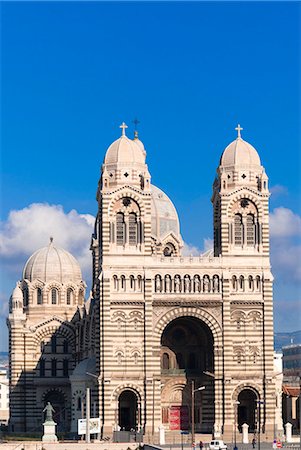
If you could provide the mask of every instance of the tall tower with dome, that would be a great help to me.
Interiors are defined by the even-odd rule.
[[[235,421],[240,431],[243,423],[248,423],[250,434],[259,429],[270,439],[275,433],[275,385],[273,375],[273,345],[272,278],[269,255],[268,180],[256,149],[241,138],[242,127],[237,127],[237,137],[222,153],[212,189],[214,249],[197,257],[181,255],[183,244],[177,212],[172,202],[162,190],[152,184],[144,146],[136,132],[133,140],[126,135],[126,125],[122,123],[120,137],[109,146],[104,157],[96,195],[98,208],[91,244],[93,275],[92,294],[88,301],[84,302],[84,285],[77,262],[70,254],[54,247],[53,242],[33,255],[26,264],[22,279],[13,292],[9,319],[11,351],[11,384],[18,406],[12,406],[11,423],[21,428],[24,420],[23,395],[26,401],[27,420],[35,424],[46,399],[56,399],[57,392],[63,392],[65,407],[57,422],[75,433],[78,420],[85,411],[85,388],[91,387],[91,415],[100,417],[102,435],[112,435],[114,430],[140,430],[148,436],[156,434],[163,425],[168,436],[191,429],[191,389],[205,388],[195,394],[194,412],[195,432],[232,439]],[[36,413],[29,413],[35,401],[40,406]],[[24,349],[34,356],[24,361]],[[58,412],[64,405],[56,400]]]

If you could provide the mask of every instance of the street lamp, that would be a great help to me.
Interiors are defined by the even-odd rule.
[[[195,441],[194,443],[195,438],[194,421],[195,423],[194,412],[194,396],[195,392],[204,390],[206,386],[202,386],[196,389],[195,388],[195,383],[193,379],[191,382],[191,421],[192,421],[191,425],[192,443],[192,448],[195,448]]]
[[[90,443],[90,388],[88,387],[86,387],[86,443]],[[98,379],[98,376],[89,372],[86,372],[86,375],[88,375],[97,379]]]
[[[209,371],[203,371],[204,374],[212,378],[216,381],[221,381],[222,383],[222,412],[221,410],[222,418],[221,433],[223,433],[224,424],[225,420],[225,391],[224,380],[224,376],[220,378],[217,378],[215,374]],[[215,432],[213,434],[215,437]]]
[[[235,417],[234,424],[234,450],[237,450],[236,434],[237,430],[237,413],[238,405],[241,403],[238,401],[234,401],[234,406],[235,410],[234,413]]]
[[[258,430],[258,450],[260,450],[260,441],[261,423],[261,415],[260,406],[264,404],[265,403],[264,401],[256,400],[257,408],[257,412]]]

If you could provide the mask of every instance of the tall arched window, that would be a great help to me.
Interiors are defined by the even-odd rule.
[[[58,303],[58,292],[56,288],[53,288],[51,291],[51,301],[52,305],[54,305]]]
[[[117,275],[115,275],[113,276],[113,280],[114,290],[117,291],[118,289],[118,279]]]
[[[23,301],[24,307],[28,306],[29,302],[29,292],[27,286],[23,289]]]
[[[68,377],[69,375],[69,363],[68,359],[64,359],[63,362],[63,377]]]
[[[252,291],[253,291],[254,287],[254,281],[252,276],[251,275],[248,277],[249,285],[249,290]]]
[[[120,278],[121,282],[121,289],[124,290],[126,289],[126,280],[124,275],[123,274]]]
[[[67,305],[71,305],[72,304],[73,296],[73,290],[70,288],[68,288],[67,291]]]
[[[57,361],[56,359],[52,359],[51,362],[51,375],[52,377],[56,377],[57,375]]]
[[[137,287],[138,291],[141,291],[142,289],[142,279],[141,275],[138,275],[137,278]]]
[[[246,220],[246,242],[247,246],[254,246],[255,244],[255,226],[254,215],[252,214],[248,214]]]
[[[37,304],[40,305],[42,304],[42,292],[41,288],[37,288]]]
[[[234,219],[234,242],[236,246],[242,246],[243,242],[243,229],[242,218],[241,214],[235,214]]]
[[[130,213],[129,216],[129,244],[132,245],[137,245],[138,241],[138,239],[137,241],[138,236],[137,217],[135,213]]]
[[[239,284],[240,290],[244,290],[244,280],[245,282],[244,277],[242,274],[239,278]]]
[[[41,358],[39,364],[39,376],[41,377],[45,377],[45,359],[43,358]]]
[[[168,370],[170,367],[169,355],[167,353],[163,353],[162,360],[162,369],[164,370]]]
[[[119,245],[124,245],[125,241],[125,229],[124,214],[120,212],[116,214],[116,244]]]
[[[234,274],[232,277],[232,288],[233,290],[237,290],[237,278]]]
[[[131,290],[135,290],[135,280],[133,275],[131,275],[130,278],[130,288]]]

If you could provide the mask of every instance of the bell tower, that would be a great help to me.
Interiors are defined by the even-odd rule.
[[[237,138],[227,146],[222,155],[213,186],[213,194],[212,198],[213,208],[214,238],[214,256],[225,255],[269,255],[269,227],[268,204],[269,195],[268,186],[268,178],[262,165],[256,149],[250,144],[242,139],[241,134],[242,129],[239,124],[236,128]]]

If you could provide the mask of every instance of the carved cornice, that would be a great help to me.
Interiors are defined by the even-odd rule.
[[[154,307],[159,306],[167,306],[165,307],[174,306],[183,306],[187,307],[192,306],[192,307],[196,306],[200,306],[202,307],[206,306],[215,307],[219,307],[222,305],[222,301],[215,300],[211,301],[205,300],[183,300],[180,299],[176,300],[154,300],[152,304]]]

